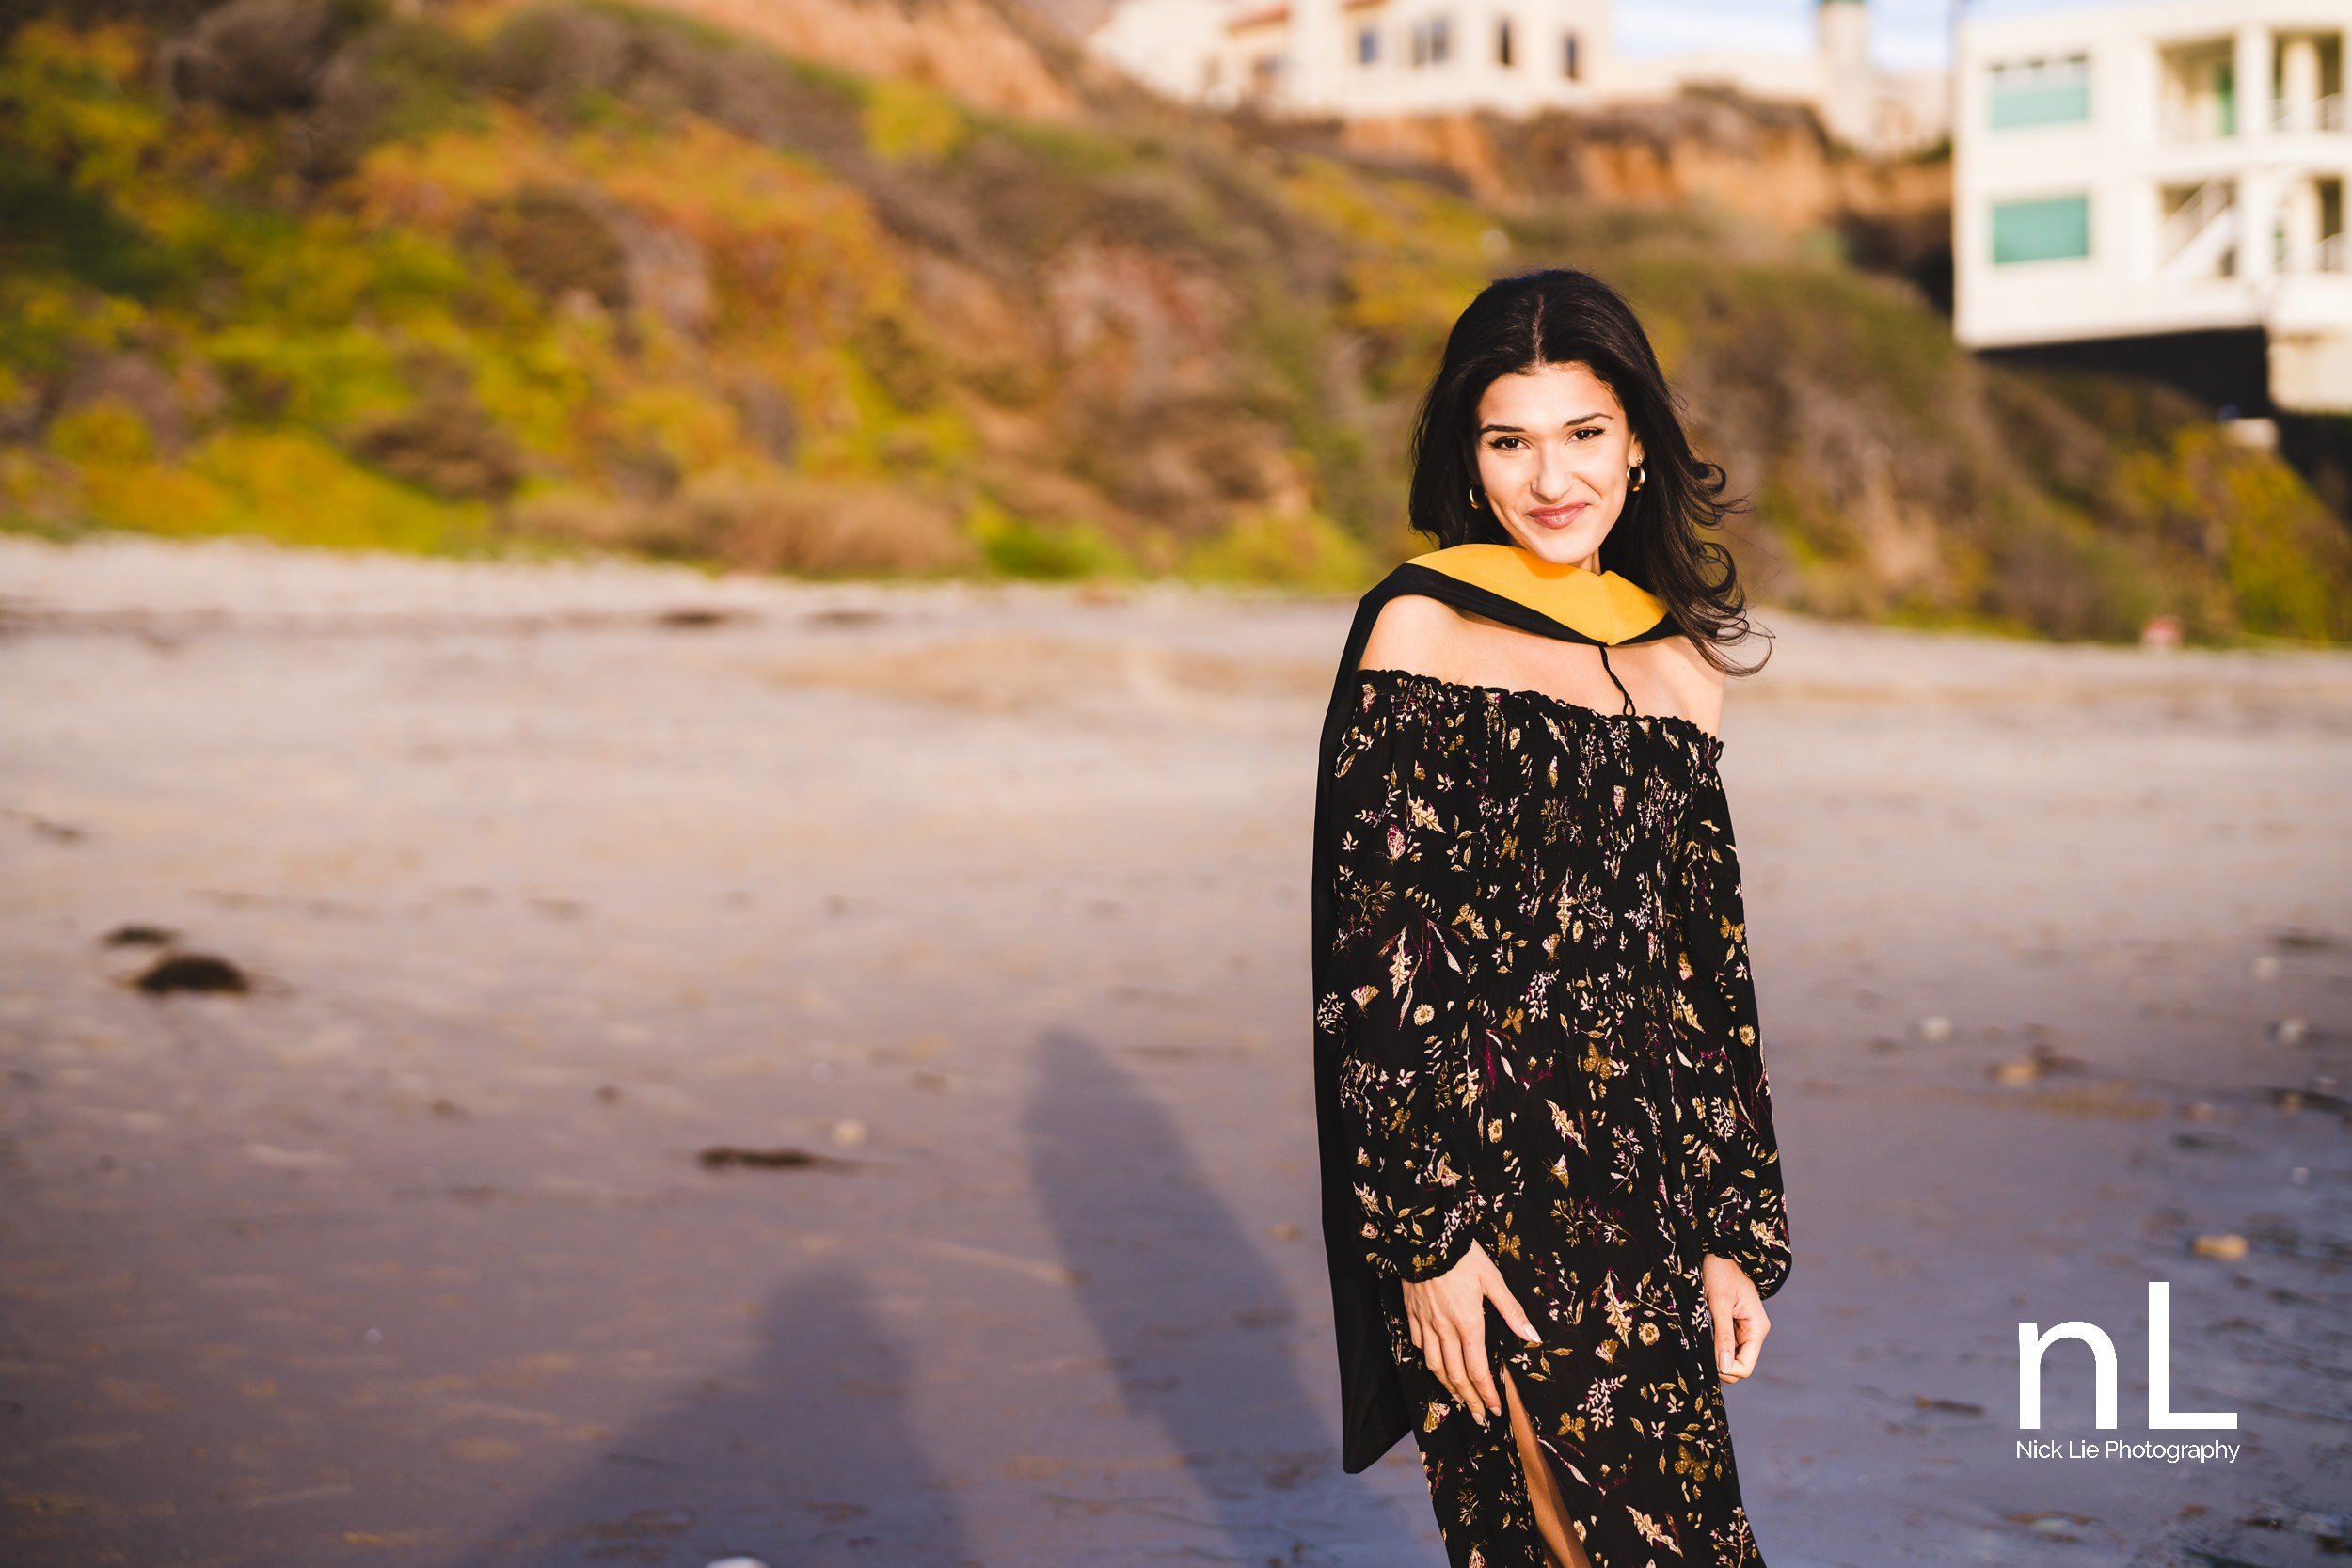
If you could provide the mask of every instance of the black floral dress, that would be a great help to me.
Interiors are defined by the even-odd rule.
[[[1374,668],[1358,672],[1328,781],[1339,820],[1332,880],[1336,929],[1316,1026],[1339,1037],[1339,1096],[1353,1158],[1363,1251],[1382,1275],[1418,1281],[1447,1272],[1478,1240],[1531,1317],[1542,1342],[1524,1342],[1487,1308],[1487,1355],[1510,1370],[1594,1568],[1762,1568],[1740,1491],[1700,1277],[1704,1254],[1729,1257],[1770,1297],[1791,1263],[1719,739],[1681,717],[1605,712],[1545,695]],[[1476,1423],[1425,1367],[1391,1289],[1385,1314],[1452,1568],[1538,1568],[1546,1561],[1508,1422]]]

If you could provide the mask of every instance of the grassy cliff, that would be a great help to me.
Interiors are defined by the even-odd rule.
[[[363,0],[241,0],[95,24],[32,19],[8,32],[0,68],[0,515],[14,529],[118,528],[459,552],[608,547],[810,575],[1155,574],[1345,590],[1414,546],[1400,520],[1405,428],[1452,316],[1489,277],[1555,263],[1600,272],[1643,310],[1705,449],[1755,501],[1736,546],[1768,599],[1835,614],[2112,638],[2169,611],[2198,640],[2352,636],[2352,547],[2343,525],[2275,458],[2227,443],[2195,406],[2137,384],[2018,372],[1972,361],[1916,288],[1856,267],[1828,227],[1783,237],[1708,202],[1658,210],[1584,195],[1499,198],[1452,176],[1347,153],[1337,140],[1209,122],[1070,73],[1069,112],[1025,117],[903,77],[858,75],[662,11],[579,3],[390,8]]]

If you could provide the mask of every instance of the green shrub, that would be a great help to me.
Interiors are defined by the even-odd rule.
[[[977,545],[987,566],[997,574],[1012,578],[1055,580],[1132,577],[1136,574],[1133,560],[1097,526],[1084,521],[1044,525],[1012,515],[985,501],[973,508],[965,521],[966,531]]]

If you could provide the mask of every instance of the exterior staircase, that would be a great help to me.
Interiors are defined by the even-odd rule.
[[[2234,182],[2226,179],[2213,179],[2201,185],[2188,201],[2166,220],[2160,243],[2160,276],[2170,281],[2223,276],[2225,262],[2233,253],[2240,227],[2240,214],[2234,200]]]

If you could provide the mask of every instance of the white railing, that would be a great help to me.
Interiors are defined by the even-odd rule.
[[[2282,274],[2342,274],[2352,269],[2352,252],[2348,252],[2345,236],[2340,232],[2296,250],[2287,249],[2281,235],[2277,253],[2277,268]]]
[[[2224,135],[2223,100],[2207,95],[2168,102],[2161,110],[2160,132],[2166,139],[2173,141],[2194,141],[2218,138]]]
[[[2273,134],[2344,133],[2352,122],[2345,95],[2339,93],[2303,102],[2273,98],[2268,106],[2267,127]],[[2160,131],[2165,139],[2176,142],[2218,139],[2229,134],[2224,125],[2224,101],[2216,96],[2206,95],[2166,103],[2160,112]]]
[[[2272,101],[2270,123],[2272,130],[2278,132],[2343,132],[2347,128],[2345,97],[2340,93],[2302,102],[2278,99]]]

